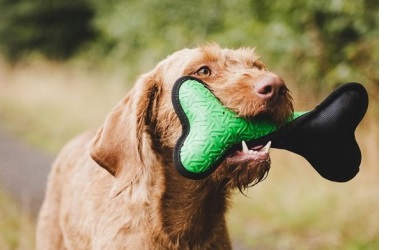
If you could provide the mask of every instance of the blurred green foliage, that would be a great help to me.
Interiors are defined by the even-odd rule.
[[[52,59],[66,59],[72,56],[84,42],[95,39],[96,35],[95,28],[89,25],[95,14],[92,7],[84,1],[40,0],[31,1],[23,0],[0,0],[0,44],[2,51],[10,60],[14,61],[33,51],[37,51]]]
[[[334,85],[349,81],[358,81],[364,83],[377,97],[378,87],[378,36],[379,4],[378,0],[356,0],[352,1],[338,0],[317,1],[313,0],[252,0],[248,1],[234,0],[227,1],[217,0],[200,0],[196,1],[174,0],[147,0],[139,1],[117,0],[76,0],[72,1],[50,0],[0,0],[0,44],[3,54],[14,60],[22,57],[30,52],[35,51],[54,59],[66,59],[78,54],[92,60],[108,60],[123,65],[131,65],[135,74],[149,68],[168,54],[185,47],[193,47],[205,41],[215,41],[226,47],[235,47],[246,46],[255,47],[266,63],[277,72],[289,72],[289,79],[296,79],[296,84],[303,84],[318,93],[326,88],[331,89]]]

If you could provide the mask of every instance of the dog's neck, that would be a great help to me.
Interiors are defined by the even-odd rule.
[[[173,163],[172,156],[172,149],[167,147],[161,148],[162,143],[153,145],[153,152],[160,152],[155,157],[153,169],[157,171],[157,176],[154,176],[157,183],[153,187],[157,188],[162,187],[162,191],[159,194],[159,202],[152,217],[157,217],[159,220],[155,229],[156,242],[160,242],[161,246],[154,246],[159,248],[176,249],[231,249],[225,218],[230,194],[222,183],[217,184],[209,179],[201,180],[197,181],[188,179],[179,174]]]
[[[172,242],[184,242],[190,249],[200,245],[209,246],[206,248],[212,248],[213,244],[219,239],[228,238],[225,219],[225,213],[227,209],[227,201],[229,194],[225,191],[223,185],[219,186],[208,180],[195,181],[187,179],[177,173],[173,166],[167,166],[165,172],[165,191],[161,200],[160,214],[162,219],[163,230],[168,236]]]

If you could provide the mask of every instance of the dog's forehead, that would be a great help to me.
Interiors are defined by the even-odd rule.
[[[180,74],[184,72],[180,72],[183,70],[195,60],[200,57],[200,54],[198,50],[194,49],[183,49],[178,51],[177,51],[170,55],[162,61],[159,64],[156,68],[162,68],[165,73],[171,73],[171,71],[175,73]]]
[[[233,49],[223,48],[223,49],[218,46],[207,46],[199,48],[199,55],[203,60],[211,62],[217,62],[225,64],[239,64],[252,65],[255,61],[259,60],[260,56],[258,56],[253,48],[245,48]]]
[[[260,56],[256,54],[254,49],[252,48],[242,48],[235,50],[225,49],[225,57],[228,62],[241,63],[245,63],[252,64],[260,59]]]
[[[177,51],[170,55],[157,66],[161,71],[167,84],[171,85],[181,76],[192,74],[201,67],[204,66],[223,68],[232,70],[236,67],[247,68],[251,68],[260,61],[258,56],[253,48],[244,48],[234,49],[222,48],[215,44],[211,44],[190,49],[187,48]]]

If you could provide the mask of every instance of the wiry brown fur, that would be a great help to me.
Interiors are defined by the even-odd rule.
[[[291,98],[288,93],[273,103],[267,103],[254,94],[253,85],[257,80],[268,75],[275,75],[266,69],[252,49],[229,50],[220,48],[217,44],[209,44],[193,49],[185,49],[177,52],[158,64],[154,70],[140,77],[134,87],[128,94],[108,115],[103,125],[96,133],[88,132],[77,137],[66,145],[54,163],[49,179],[45,200],[40,213],[37,228],[37,250],[56,249],[220,249],[230,249],[231,246],[224,216],[228,206],[228,200],[231,190],[237,187],[243,189],[265,178],[270,166],[269,159],[261,161],[226,159],[211,176],[199,181],[187,179],[178,174],[173,164],[172,157],[173,148],[181,133],[181,126],[172,106],[171,99],[171,90],[174,83],[180,76],[193,75],[204,80],[222,103],[244,117],[252,117],[264,115],[279,123],[283,122],[293,110]],[[197,70],[206,65],[212,73]]]

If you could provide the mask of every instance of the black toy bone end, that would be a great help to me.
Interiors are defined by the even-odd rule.
[[[255,141],[258,142],[272,141],[273,148],[285,149],[300,155],[306,159],[322,177],[335,182],[345,182],[350,180],[356,176],[359,171],[359,167],[361,163],[361,152],[354,134],[356,129],[366,112],[368,105],[368,96],[366,90],[361,84],[352,82],[342,85],[336,89],[319,105],[313,110],[305,114],[285,125],[277,131]]]

